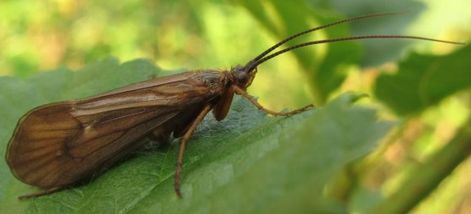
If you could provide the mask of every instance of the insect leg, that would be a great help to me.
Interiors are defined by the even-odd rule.
[[[181,174],[183,163],[184,152],[187,144],[193,133],[209,111],[211,110],[211,106],[207,105],[203,109],[198,115],[189,128],[185,133],[181,139],[177,159],[175,175],[175,181],[174,185],[175,191],[178,197],[182,199],[182,194],[180,190]]]
[[[271,110],[267,109],[264,107],[259,103],[258,103],[256,99],[250,95],[244,90],[239,87],[234,85],[235,86],[232,86],[235,93],[247,99],[260,110],[272,115],[277,116],[290,116],[299,113],[303,112],[310,109],[314,107],[312,104],[310,104],[301,108],[297,109],[287,112],[278,112]]]
[[[38,192],[25,195],[19,196],[18,198],[19,200],[23,200],[27,199],[34,198],[41,196],[47,195],[61,190],[64,188],[62,187],[53,187],[49,189],[48,189]]]

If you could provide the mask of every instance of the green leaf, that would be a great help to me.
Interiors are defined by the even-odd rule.
[[[417,113],[437,103],[446,97],[451,95],[461,90],[468,89],[471,85],[471,44],[464,47],[448,55],[440,56],[413,53],[400,63],[398,72],[394,74],[382,73],[377,79],[374,93],[376,97],[388,105],[392,110],[401,115],[408,115]]]
[[[201,213],[206,212],[225,213],[311,212],[315,211],[346,212],[344,207],[323,197],[323,188],[344,165],[367,154],[389,130],[391,123],[378,121],[374,110],[352,105],[357,96],[346,93],[322,108],[287,118],[270,117],[259,111],[244,99],[236,99],[227,118],[219,123],[209,115],[192,138],[186,152],[182,190],[184,198],[178,200],[172,187],[178,139],[168,146],[152,146],[136,152],[132,157],[87,184],[35,199],[24,201],[17,201],[16,196],[38,190],[21,183],[13,177],[3,161],[0,166],[0,206],[16,212],[45,213],[143,213]],[[2,118],[0,126],[4,130],[0,133],[1,153],[5,153],[6,145],[18,118],[26,111],[34,106],[54,101],[88,96],[130,83],[146,79],[159,71],[146,61],[138,60],[119,65],[116,60],[106,60],[86,67],[79,72],[71,72],[64,69],[38,75],[26,80],[5,77],[0,79],[0,104],[7,107],[0,110]]]

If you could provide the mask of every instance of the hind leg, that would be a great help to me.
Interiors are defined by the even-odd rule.
[[[34,198],[51,194],[64,189],[63,187],[52,187],[52,188],[37,192],[20,196],[18,198],[19,200],[23,200],[27,199]]]

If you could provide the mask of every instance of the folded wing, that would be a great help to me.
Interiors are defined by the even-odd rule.
[[[169,129],[160,129],[166,132],[173,132],[175,128],[183,129],[188,124],[180,124],[191,122],[192,115],[198,112],[199,108],[218,95],[208,92],[209,88],[198,78],[190,78],[196,74],[190,73],[180,74],[187,76],[176,78],[174,82],[167,79],[143,82],[146,87],[137,87],[133,85],[98,96],[82,100],[45,105],[32,110],[20,119],[14,134],[9,143],[6,156],[7,162],[11,170],[16,177],[26,183],[44,188],[48,188],[68,185],[86,177],[108,166],[126,154],[133,151],[145,141],[139,141],[152,131],[166,124],[172,124]]]

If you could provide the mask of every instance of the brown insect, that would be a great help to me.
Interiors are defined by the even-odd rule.
[[[181,137],[177,159],[174,185],[177,196],[181,197],[180,185],[184,151],[191,136],[204,117],[212,110],[217,121],[224,119],[228,113],[235,93],[247,99],[259,109],[271,115],[280,116],[288,116],[311,109],[312,104],[289,112],[277,112],[266,109],[246,92],[257,72],[257,66],[272,58],[294,49],[317,44],[351,40],[392,38],[397,39],[416,39],[455,44],[459,43],[421,37],[397,35],[372,35],[347,37],[306,42],[271,53],[275,49],[288,41],[305,34],[335,25],[373,17],[392,15],[396,13],[383,13],[355,17],[310,29],[291,36],[274,45],[243,66],[238,65],[230,70],[222,72],[215,70],[192,71],[146,81],[134,84],[102,94],[84,99],[50,104],[35,108],[24,115],[19,121],[7,148],[6,160],[14,176],[25,183],[42,188],[41,192],[20,196],[20,199],[45,195],[68,187],[90,177],[97,172],[107,168],[126,155],[142,146],[144,138],[149,136],[166,141],[170,136]]]

